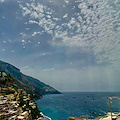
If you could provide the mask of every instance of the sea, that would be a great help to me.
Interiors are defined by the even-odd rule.
[[[42,99],[36,100],[36,102],[40,111],[47,116],[48,116],[53,120],[67,120],[69,116],[70,117],[72,116],[77,117],[93,119],[99,116],[103,116],[107,114],[107,112],[110,112],[110,107],[109,100],[105,98],[108,97],[113,97],[115,96],[120,97],[120,92],[65,92],[61,94],[58,94],[44,95]],[[120,100],[112,100],[112,112],[120,112]]]

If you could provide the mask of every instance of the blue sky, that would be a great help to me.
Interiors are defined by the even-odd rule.
[[[65,0],[22,0],[18,1],[14,0],[0,0],[0,56],[1,60],[8,62],[12,64],[21,69],[22,72],[26,74],[34,77],[48,84],[61,91],[120,91],[119,85],[120,74],[119,76],[120,66],[120,56],[119,52],[120,48],[120,10],[119,12],[120,4],[119,0]]]

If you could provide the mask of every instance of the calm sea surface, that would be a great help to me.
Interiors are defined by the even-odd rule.
[[[104,115],[108,112],[110,111],[109,102],[108,100],[103,97],[115,96],[119,96],[120,98],[120,92],[108,92],[110,93],[105,92],[101,93],[103,92],[69,92],[65,93],[52,95],[46,95],[41,99],[36,101],[37,104],[39,108],[43,113],[44,114],[52,118],[52,120],[67,120],[69,116],[81,117],[90,118],[94,118],[100,115]],[[112,103],[112,108],[113,112],[120,112],[120,100],[113,100]]]

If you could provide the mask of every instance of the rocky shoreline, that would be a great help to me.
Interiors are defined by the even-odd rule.
[[[43,116],[38,119],[40,120],[52,120],[50,117],[46,116],[41,112],[40,111],[40,115]]]
[[[14,79],[10,76],[5,73],[6,72],[1,72],[0,79],[0,120],[31,120],[53,120],[47,116],[43,115],[43,113],[39,110],[37,105],[34,100],[33,96],[31,94],[27,94],[23,89],[19,89],[17,85],[13,83],[13,81]]]
[[[111,113],[109,112],[104,116],[98,116],[98,117],[94,119],[82,118],[73,117],[69,117],[68,120],[120,120],[120,112]]]

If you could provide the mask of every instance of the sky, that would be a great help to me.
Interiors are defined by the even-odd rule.
[[[88,92],[89,91],[101,92],[112,91],[120,91],[120,73],[119,75],[120,69],[120,0],[54,0],[0,0],[0,59],[6,62],[8,62],[20,69],[22,73],[34,77],[47,84],[53,87],[62,92],[67,91],[71,92],[78,91],[82,92],[84,91]]]

